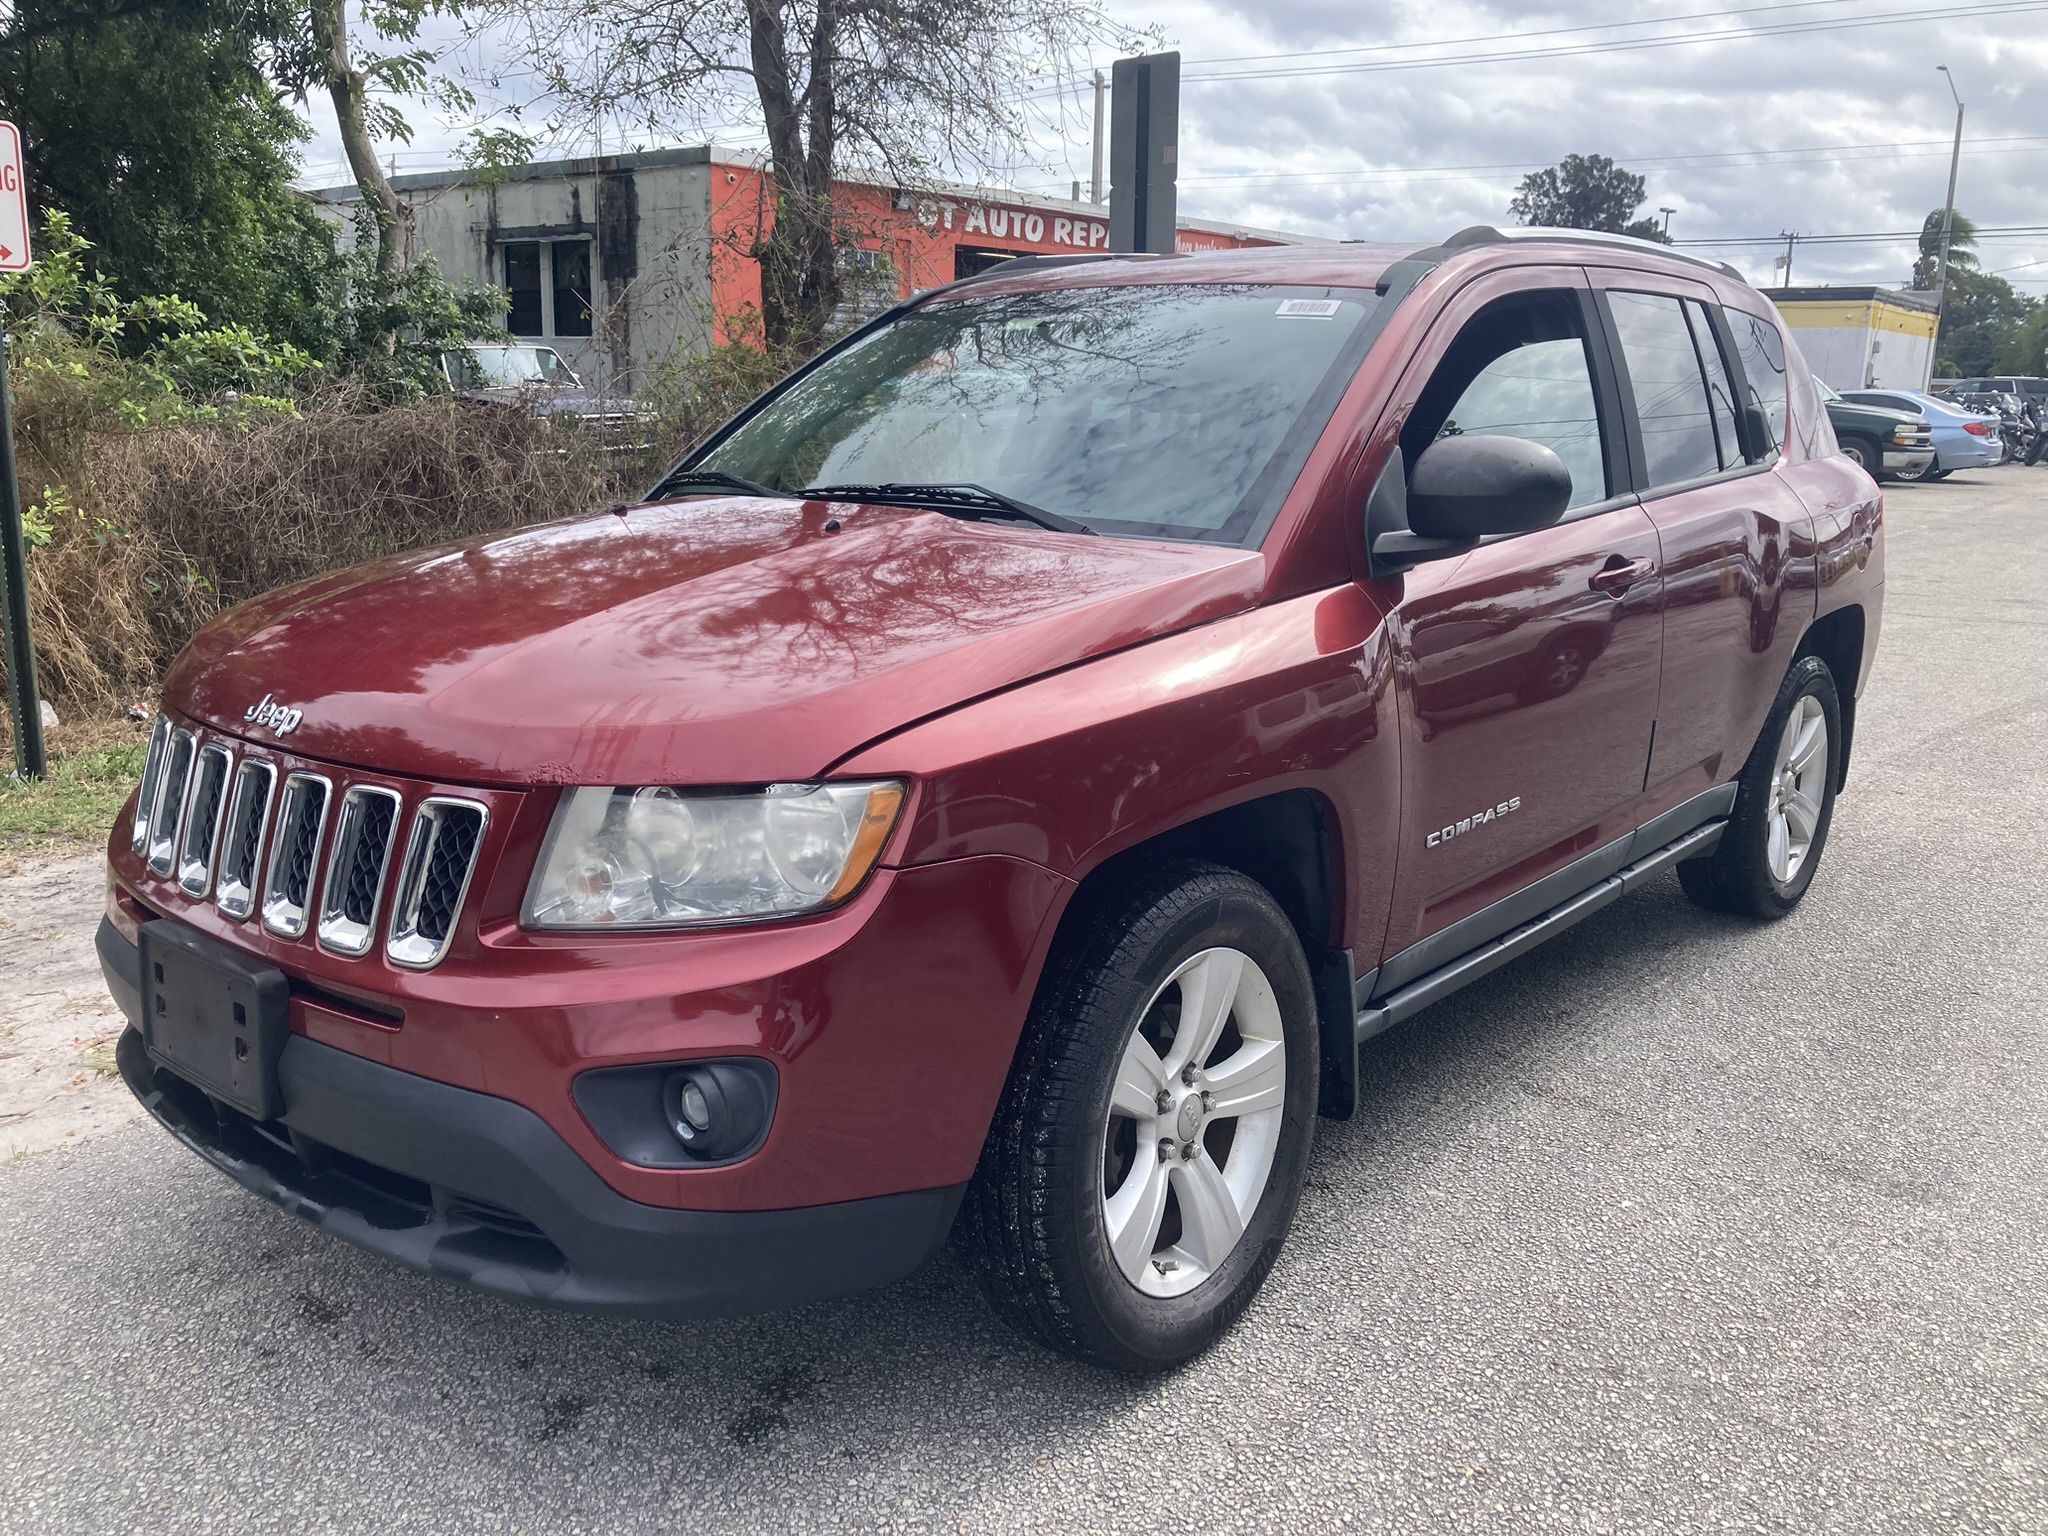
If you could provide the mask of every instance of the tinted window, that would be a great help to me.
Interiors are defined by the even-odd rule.
[[[851,483],[972,483],[1108,530],[1240,542],[1256,537],[1288,488],[1344,381],[1338,367],[1377,301],[1369,292],[1244,285],[1146,285],[963,294],[918,308],[828,356],[692,464],[788,489]]]
[[[1746,402],[1759,408],[1769,426],[1771,448],[1782,448],[1785,434],[1787,391],[1786,361],[1783,342],[1775,326],[1766,320],[1734,309],[1724,312],[1731,327],[1744,381]]]
[[[588,241],[555,242],[551,248],[553,287],[553,334],[566,337],[589,337],[592,333],[591,283],[590,276],[591,247]]]
[[[1716,472],[1720,466],[1702,366],[1678,298],[1613,291],[1609,298],[1639,420],[1650,485],[1672,484]]]
[[[1911,414],[1922,414],[1920,403],[1909,398],[1895,395],[1859,392],[1847,398],[1859,400],[1887,409],[1895,410]]]
[[[1498,301],[1477,314],[1456,336],[1425,386],[1403,434],[1402,449],[1409,468],[1433,440],[1450,435],[1496,435],[1520,437],[1542,443],[1560,455],[1572,477],[1571,507],[1602,501],[1609,493],[1609,479],[1578,295],[1562,290],[1541,290]]]
[[[1732,388],[1719,346],[1704,305],[1687,299],[1684,308],[1704,367],[1721,468],[1733,468],[1745,462],[1737,429]]]
[[[514,242],[503,246],[504,286],[510,294],[510,305],[507,316],[507,329],[516,335],[538,335],[542,333],[541,248],[537,242]]]

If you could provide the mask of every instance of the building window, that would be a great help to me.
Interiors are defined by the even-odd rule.
[[[543,325],[541,268],[543,246],[537,242],[514,242],[503,246],[504,284],[510,295],[510,306],[507,313],[507,328],[513,335],[536,336],[544,334]]]
[[[593,335],[592,246],[587,238],[549,241],[510,241],[502,244],[503,284],[511,296],[505,322],[511,334],[529,337],[587,338]]]
[[[556,242],[549,247],[552,259],[553,326],[550,334],[562,337],[588,337],[592,335],[591,275],[591,248],[587,241]]]

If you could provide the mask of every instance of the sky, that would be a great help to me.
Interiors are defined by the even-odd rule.
[[[1266,0],[1104,0],[1116,22],[1156,31],[1183,56],[1179,202],[1184,216],[1327,237],[1433,241],[1474,223],[1503,223],[1520,177],[1569,153],[1604,154],[1647,179],[1646,215],[1667,207],[1674,240],[1759,243],[1691,246],[1697,254],[1734,262],[1755,283],[1776,282],[1781,232],[1865,238],[1795,245],[1793,282],[1904,284],[1914,254],[1908,232],[1944,200],[1956,111],[1945,63],[1967,107],[1956,207],[1987,230],[1979,256],[2029,295],[2048,296],[2048,0],[1808,0],[1769,6],[1754,0],[1589,0],[1529,5],[1480,0]],[[1051,85],[1019,83],[1036,142],[1005,179],[1020,189],[1061,196],[1089,174],[1091,111],[1085,71]],[[394,149],[399,171],[446,167],[464,127],[413,103],[414,144]],[[316,96],[304,180],[322,186],[347,180],[331,112]],[[495,59],[451,37],[445,68],[476,81]],[[703,143],[703,124],[675,123],[659,142]],[[715,142],[757,148],[744,129],[721,124]],[[551,143],[544,154],[587,153],[588,143]]]

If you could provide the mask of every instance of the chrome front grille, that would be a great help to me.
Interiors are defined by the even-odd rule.
[[[378,902],[387,872],[397,829],[400,799],[394,792],[380,787],[356,785],[345,792],[325,882],[317,937],[322,946],[350,957],[366,953],[371,946]]]
[[[285,782],[265,881],[262,907],[264,928],[282,937],[295,939],[305,935],[330,794],[329,781],[312,773],[293,773]]]
[[[223,913],[238,920],[246,920],[254,912],[262,851],[277,779],[277,769],[271,762],[247,758],[237,770],[226,814],[216,884],[216,904]]]
[[[211,887],[232,757],[225,747],[212,743],[199,751],[180,827],[176,870],[179,887],[195,898],[205,898]]]
[[[384,784],[342,783],[264,755],[241,756],[238,740],[176,726],[161,716],[151,733],[131,831],[132,845],[150,872],[196,902],[210,899],[224,916],[242,922],[258,915],[266,932],[288,941],[315,938],[323,949],[351,958],[370,954],[381,933],[390,963],[412,970],[431,970],[448,952],[476,870],[490,813],[484,801],[429,793],[414,799]]]
[[[397,964],[415,969],[430,969],[444,955],[472,877],[487,818],[486,808],[474,802],[430,796],[416,812],[396,892],[387,954]]]

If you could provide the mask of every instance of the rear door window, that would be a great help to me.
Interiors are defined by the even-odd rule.
[[[1721,466],[1710,401],[1701,359],[1680,300],[1666,295],[1611,291],[1608,299],[1639,422],[1649,487],[1670,485],[1717,473]]]
[[[1737,427],[1733,390],[1720,346],[1704,305],[1688,298],[1685,302],[1685,310],[1704,369],[1722,469],[1737,467],[1746,462]]]
[[[1784,345],[1776,326],[1763,318],[1733,309],[1724,312],[1730,325],[1743,378],[1742,389],[1745,403],[1758,409],[1769,429],[1769,449],[1781,449],[1784,441],[1787,400],[1787,378]]]

